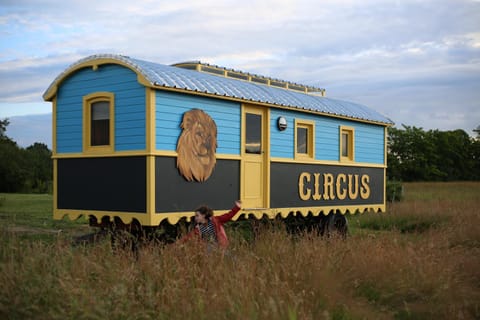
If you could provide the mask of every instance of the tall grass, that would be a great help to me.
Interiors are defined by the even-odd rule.
[[[394,203],[387,214],[371,213],[349,217],[353,231],[347,241],[333,238],[325,239],[308,233],[292,238],[280,227],[264,227],[253,242],[248,242],[234,230],[227,230],[232,241],[228,255],[207,251],[192,244],[163,246],[148,244],[142,247],[138,258],[127,251],[113,251],[108,240],[86,247],[71,247],[69,238],[60,235],[52,242],[26,240],[7,229],[1,230],[0,261],[0,318],[5,319],[475,319],[480,317],[480,219],[479,208],[480,183],[460,184],[407,184],[405,202]],[[416,220],[411,224],[425,226],[402,229],[410,219]]]

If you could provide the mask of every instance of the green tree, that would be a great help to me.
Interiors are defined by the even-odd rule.
[[[403,129],[399,129],[393,128],[389,129],[388,144],[388,164],[387,175],[389,179],[409,181],[441,181],[464,180],[474,180],[480,177],[479,162],[480,156],[479,151],[478,140],[474,140],[463,130],[444,131],[434,130],[425,131],[421,128],[412,127],[403,125]]]
[[[36,192],[45,193],[50,191],[50,189],[52,178],[53,166],[51,158],[52,154],[46,145],[42,143],[34,143],[34,144],[26,148],[25,152],[28,160],[29,172],[28,186],[31,191]]]
[[[25,163],[25,159],[22,154],[22,150],[18,147],[16,143],[6,136],[0,137],[0,192],[18,192],[22,191],[28,174]]]
[[[477,136],[476,137],[477,140],[480,140],[480,125],[475,128],[477,129],[473,129],[473,132],[475,132]]]
[[[477,136],[477,138],[473,141],[471,149],[473,161],[473,165],[472,180],[480,180],[480,126],[476,129],[478,129]]]
[[[4,118],[6,119],[0,120],[0,139],[2,139],[6,138],[5,131],[6,133],[6,129],[9,124],[9,122],[8,118]]]
[[[474,160],[472,151],[473,141],[471,137],[466,132],[462,130],[447,131],[443,132],[437,130],[433,132],[434,134],[434,142],[436,146],[436,152],[438,156],[435,164],[441,171],[445,173],[445,180],[470,180],[474,164]]]
[[[0,120],[0,192],[49,192],[51,188],[52,176],[53,171],[51,157],[51,152],[45,144],[40,143],[36,143],[25,149],[19,147],[16,142],[11,139],[5,134],[9,123],[8,119]]]
[[[21,167],[22,158],[19,153],[19,149],[16,143],[6,135],[7,128],[9,124],[9,120],[7,118],[0,121],[0,192],[16,192],[21,189],[25,180],[25,173]]]
[[[431,133],[426,132],[421,128],[403,125],[403,130],[393,128],[389,129],[388,148],[389,153],[388,157],[389,165],[389,178],[401,179],[405,181],[425,181],[434,179],[443,174],[432,163],[432,159],[436,158],[435,147],[431,138]]]
[[[387,178],[390,180],[402,180],[402,168],[401,164],[402,160],[402,146],[399,145],[402,143],[402,131],[393,127],[388,129],[387,144],[388,149],[387,156],[388,169],[387,170]]]

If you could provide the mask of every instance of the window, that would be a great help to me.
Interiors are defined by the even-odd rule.
[[[298,127],[297,128],[297,153],[302,154],[308,154],[308,127],[300,126]]]
[[[314,159],[314,121],[299,120],[295,120],[295,158],[305,158]]]
[[[104,92],[100,92],[85,96],[83,100],[84,112],[84,152],[109,152],[113,151],[113,133],[114,124],[113,113],[114,97],[112,93]]]
[[[98,101],[90,104],[91,120],[91,134],[90,145],[93,146],[109,145],[110,141],[109,122],[110,124],[110,105],[109,101]]]
[[[354,128],[342,126],[340,128],[340,161],[354,161]]]
[[[262,116],[258,114],[246,113],[246,134],[245,153],[256,154],[261,154],[262,148]]]

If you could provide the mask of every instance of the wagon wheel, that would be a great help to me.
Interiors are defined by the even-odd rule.
[[[113,249],[116,250],[132,250],[132,252],[135,252],[138,248],[138,239],[131,233],[126,230],[120,229],[115,229],[112,231],[111,238],[111,244]]]
[[[340,237],[346,239],[348,232],[348,221],[346,217],[339,212],[335,214],[332,212],[327,215],[328,216],[323,216],[320,220],[320,235],[330,237],[335,235]]]

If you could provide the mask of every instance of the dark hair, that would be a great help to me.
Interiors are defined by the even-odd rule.
[[[194,211],[197,212],[198,212],[203,215],[207,218],[211,218],[209,217],[213,216],[213,211],[210,207],[206,206],[200,206]]]

